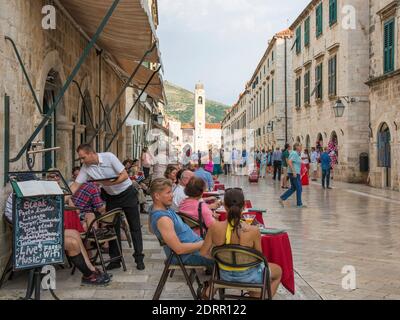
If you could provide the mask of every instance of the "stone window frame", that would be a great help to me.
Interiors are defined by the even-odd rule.
[[[376,13],[380,18],[381,22],[382,36],[382,45],[383,43],[382,52],[382,62],[383,60],[382,67],[382,74],[385,75],[392,72],[397,69],[396,68],[396,51],[397,47],[396,30],[397,10],[399,6],[399,4],[398,0],[394,0],[388,4],[383,8]],[[384,40],[385,42],[384,35],[384,25],[392,19],[394,20],[394,37],[393,41],[394,45],[393,51],[393,70],[388,72],[385,72],[385,51]]]

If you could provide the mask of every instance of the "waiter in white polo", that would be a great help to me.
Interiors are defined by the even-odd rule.
[[[82,144],[77,148],[77,152],[82,163],[82,167],[78,176],[75,181],[71,186],[72,193],[75,193],[80,187],[84,183],[91,180],[96,180],[102,187],[102,191],[101,195],[106,204],[106,210],[109,211],[119,207],[124,211],[131,231],[134,249],[133,256],[137,265],[137,269],[142,270],[145,268],[143,260],[143,247],[140,218],[137,193],[123,165],[115,155],[111,153],[96,153],[90,145],[86,144]],[[109,253],[111,258],[118,256],[119,253],[116,241],[110,241]],[[107,271],[121,267],[120,261],[113,261],[106,267]],[[120,220],[116,227],[118,239],[120,242]]]

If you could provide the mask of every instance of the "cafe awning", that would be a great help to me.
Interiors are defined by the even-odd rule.
[[[120,0],[109,21],[100,35],[97,43],[112,59],[125,74],[128,77],[133,72],[144,55],[156,42],[156,48],[145,58],[145,62],[161,64],[161,61],[155,29],[151,13],[147,2],[143,0]],[[75,21],[90,38],[94,35],[103,18],[115,0],[61,0],[61,4]],[[161,75],[156,75],[148,87],[146,92],[156,100],[164,100],[165,96]],[[133,80],[133,84],[142,89],[150,77],[153,71],[142,65]]]

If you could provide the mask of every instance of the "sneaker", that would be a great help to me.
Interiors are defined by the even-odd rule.
[[[120,262],[113,262],[109,263],[106,267],[107,272],[108,271],[110,270],[117,269],[121,268],[121,266]]]
[[[99,275],[103,275],[107,277],[111,280],[113,276],[113,274],[109,273],[103,273],[100,269],[96,268],[95,268],[95,273]]]
[[[300,209],[307,208],[307,206],[305,205],[300,205],[302,206],[298,206],[296,207]]]
[[[144,262],[143,261],[139,261],[138,263],[137,261],[137,265],[136,268],[139,270],[144,270],[145,268]]]
[[[331,187],[327,187],[327,189],[334,189]]]
[[[95,272],[94,272],[88,277],[84,277],[83,275],[81,282],[82,285],[105,286],[108,285],[110,281],[109,277],[104,274],[98,274]]]
[[[280,197],[279,202],[279,203],[282,207],[283,209],[284,207],[284,202]]]

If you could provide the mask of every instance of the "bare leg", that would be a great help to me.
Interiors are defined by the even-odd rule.
[[[84,246],[80,236],[79,232],[75,230],[65,230],[65,236],[70,238],[74,240],[75,244],[76,242],[80,250],[79,251],[77,254],[71,256],[74,256],[80,253],[82,253],[83,256],[87,266],[91,271],[95,271],[96,270],[95,268],[90,261],[85,247]]]
[[[276,264],[270,263],[268,263],[271,274],[271,291],[272,297],[275,296],[276,293],[278,288],[281,281],[282,274],[282,270],[280,266]]]

